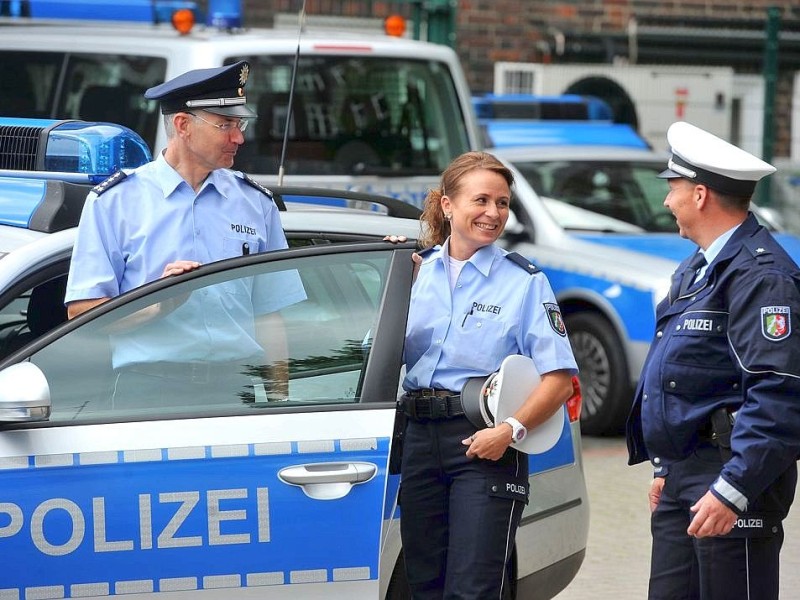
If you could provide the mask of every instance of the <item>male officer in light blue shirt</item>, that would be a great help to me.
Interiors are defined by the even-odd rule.
[[[248,63],[242,61],[225,67],[191,71],[147,91],[144,97],[160,101],[168,138],[166,149],[152,162],[129,173],[120,172],[99,185],[89,194],[81,217],[70,270],[65,301],[71,318],[109,299],[155,279],[185,273],[212,261],[288,247],[278,212],[269,191],[241,173],[231,170],[238,147],[244,142],[243,132],[254,114],[246,105],[244,89],[249,73]],[[151,375],[180,375],[184,364],[193,365],[187,373],[199,383],[215,377],[206,370],[197,378],[197,364],[255,359],[269,342],[275,355],[285,354],[282,324],[276,310],[306,298],[296,273],[236,280],[195,292],[170,314],[150,315],[150,320],[112,338],[114,368],[132,367]],[[278,375],[285,394],[285,373]]]

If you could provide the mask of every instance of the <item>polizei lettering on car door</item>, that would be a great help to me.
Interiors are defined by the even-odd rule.
[[[20,505],[10,502],[0,502],[0,540],[18,535],[30,536],[35,548],[48,556],[63,556],[74,552],[83,544],[90,544],[94,552],[120,552],[166,548],[199,547],[205,544],[214,545],[263,543],[270,541],[269,517],[269,497],[267,488],[236,488],[204,491],[182,491],[156,494],[140,494],[131,501],[137,507],[116,505],[108,506],[105,497],[91,497],[91,510],[87,513],[75,502],[67,498],[51,498],[38,503],[27,516]],[[125,539],[109,539],[108,523],[130,518],[132,512],[138,515],[136,535]],[[180,535],[181,528],[190,516],[199,512],[207,525],[204,535]],[[154,526],[152,517],[155,504],[167,509],[171,515],[165,524]],[[242,527],[239,533],[224,533],[223,524],[231,524],[238,521]],[[249,509],[234,501],[248,499],[251,495],[256,498],[255,509]],[[65,539],[63,532],[65,523],[70,532]]]
[[[377,581],[384,481],[376,477],[352,487],[352,492],[323,501],[306,494],[303,486],[284,483],[277,474],[284,469],[302,469],[304,465],[330,466],[333,471],[354,461],[378,464],[387,462],[389,438],[361,439],[355,447],[351,440],[252,443],[0,457],[0,556],[13,556],[24,568],[0,569],[0,598],[55,598],[141,594],[226,588],[226,597],[236,597],[235,589],[305,583],[329,584],[346,581]]]

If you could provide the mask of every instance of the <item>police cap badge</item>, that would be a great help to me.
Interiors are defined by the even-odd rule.
[[[162,115],[193,110],[202,110],[227,117],[252,118],[257,115],[246,106],[246,98],[244,90],[249,74],[249,64],[245,61],[240,61],[234,64],[215,68],[192,70],[178,76],[171,80],[149,89],[145,93],[145,99],[160,100]]]

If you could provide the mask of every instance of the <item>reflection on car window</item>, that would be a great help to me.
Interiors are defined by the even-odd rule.
[[[65,274],[40,283],[16,296],[6,303],[0,310],[0,358],[4,358],[25,345],[43,335],[58,325],[67,320],[66,309],[63,302],[66,286],[66,274]]]
[[[369,357],[371,336],[383,292],[390,252],[357,252],[263,263],[212,273],[162,289],[120,307],[83,325],[31,356],[31,361],[42,369],[51,389],[52,422],[80,419],[132,419],[179,413],[247,412],[291,405],[321,405],[359,402],[361,378]]]
[[[289,128],[285,167],[291,173],[342,175],[373,174],[392,176],[415,176],[442,171],[451,158],[469,149],[465,127],[454,126],[452,119],[463,119],[454,84],[446,67],[435,62],[382,57],[300,56]],[[259,115],[256,123],[245,134],[247,141],[237,153],[236,167],[246,172],[277,172],[286,127],[294,55],[229,57],[225,64],[247,59],[257,77],[248,82],[247,95]]]
[[[555,160],[536,162],[519,162],[515,163],[528,181],[540,195],[567,203],[575,207],[630,224],[649,232],[677,232],[677,227],[674,219],[663,203],[669,187],[666,181],[656,176],[663,170],[663,165],[654,163],[619,161],[603,161]],[[597,227],[612,228],[607,221],[602,221]],[[561,223],[566,227],[569,223]]]

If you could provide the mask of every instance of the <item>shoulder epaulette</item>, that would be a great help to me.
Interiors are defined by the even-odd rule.
[[[540,271],[541,270],[523,256],[515,252],[511,252],[506,255],[506,258],[510,260],[523,269],[531,275]]]
[[[422,249],[417,251],[417,253],[420,257],[424,258],[431,254],[434,251],[435,247],[427,247],[429,248]]]
[[[242,179],[251,186],[256,189],[267,195],[270,199],[274,199],[272,191],[267,188],[248,175],[249,174],[242,173]]]
[[[747,248],[750,253],[755,259],[758,264],[766,264],[774,262],[775,259],[771,250],[768,248],[757,243],[752,243],[751,240],[746,240],[743,245]]]
[[[116,172],[112,175],[92,188],[92,192],[99,196],[100,195],[112,187],[116,185],[125,179],[128,175],[123,171],[121,170]]]

